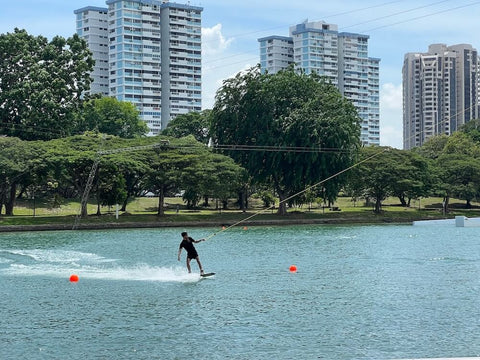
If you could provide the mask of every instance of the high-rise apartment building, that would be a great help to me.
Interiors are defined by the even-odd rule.
[[[108,33],[108,23],[107,8],[89,6],[73,11],[76,15],[76,31],[78,35],[86,40],[95,60],[94,70],[90,75],[94,81],[91,84],[89,93],[95,94],[99,93],[108,97],[109,91],[109,56]]]
[[[479,73],[479,61],[476,50],[470,45],[464,44],[449,46],[442,44],[434,44],[429,46],[428,53],[407,53],[404,58],[403,72],[403,139],[404,149],[409,149],[420,146],[432,136],[443,134],[449,135],[459,129],[462,125],[479,116],[479,109],[478,102],[480,78]]]
[[[262,72],[275,73],[293,63],[308,74],[314,72],[324,77],[333,83],[345,97],[351,101],[356,108],[361,119],[361,142],[366,145],[380,145],[379,114],[379,65],[380,59],[368,57],[368,36],[360,34],[339,32],[336,24],[328,24],[322,21],[316,22],[306,22],[290,27],[290,37],[271,36],[258,39],[260,46],[260,62]]]
[[[293,40],[291,37],[279,36],[270,36],[263,38],[257,40],[261,43],[260,49],[261,53],[260,57],[262,70],[272,74],[284,69],[293,63]]]
[[[92,36],[107,28],[107,35],[100,47],[106,46],[108,50],[108,68],[106,72],[93,73],[94,82],[91,92],[96,88],[96,79],[107,76],[108,82],[108,95],[113,96],[122,101],[129,101],[136,105],[141,117],[147,124],[152,135],[156,134],[167,126],[168,122],[178,115],[194,111],[201,111],[201,13],[204,8],[155,0],[106,0],[107,8],[86,7],[75,11],[77,18],[77,33],[86,39],[96,61],[103,61],[94,50],[97,45]],[[106,27],[92,29],[85,25],[95,22],[106,21]]]

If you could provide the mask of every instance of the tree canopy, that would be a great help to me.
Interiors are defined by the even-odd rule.
[[[43,36],[31,36],[24,30],[15,29],[14,33],[0,34],[0,133],[29,140],[36,139],[46,140],[69,135],[74,128],[74,112],[80,108],[82,92],[89,89],[91,79],[89,74],[93,69],[94,61],[85,41],[76,34],[67,39],[57,35],[50,42]]]
[[[180,138],[190,135],[194,136],[196,140],[207,145],[209,138],[209,117],[211,110],[205,110],[201,112],[190,112],[186,114],[182,114],[177,116],[169,122],[166,128],[162,131],[162,135]]]
[[[225,81],[222,87],[217,93],[214,107],[212,111],[210,132],[216,146],[235,148],[240,145],[244,151],[229,151],[228,154],[246,169],[255,182],[260,183],[272,184],[280,199],[279,213],[285,213],[285,199],[326,178],[350,166],[354,160],[360,144],[360,120],[353,105],[341,95],[335,87],[314,74],[310,75],[295,72],[293,67],[273,75],[264,74],[256,67]],[[334,198],[345,178],[340,176],[331,181],[329,198]]]
[[[132,138],[146,135],[148,131],[148,127],[145,122],[141,119],[138,111],[133,103],[121,101],[111,97],[103,97],[98,99],[93,99],[86,102],[79,114],[78,119],[77,132],[91,131],[94,130],[104,134],[114,135],[124,138]]]

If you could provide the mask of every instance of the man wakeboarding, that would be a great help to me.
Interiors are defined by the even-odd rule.
[[[187,232],[181,232],[182,240],[179,247],[178,256],[178,261],[180,261],[180,257],[182,249],[183,248],[186,250],[187,254],[186,264],[188,272],[191,273],[191,269],[190,262],[193,258],[197,261],[200,271],[200,275],[204,276],[204,271],[200,262],[198,254],[193,244],[205,241],[205,239],[195,240],[193,238],[189,237]]]

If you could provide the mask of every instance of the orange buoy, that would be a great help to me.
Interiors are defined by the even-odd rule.
[[[244,225],[243,230],[247,230],[248,229],[246,225],[245,227]]]
[[[74,274],[72,274],[69,279],[71,283],[72,282],[78,282],[79,280],[79,279],[78,275]]]
[[[293,273],[297,271],[297,267],[295,265],[291,265],[289,269],[291,273],[292,272]]]

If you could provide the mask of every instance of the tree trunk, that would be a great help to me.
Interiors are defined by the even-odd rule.
[[[446,195],[443,200],[442,205],[442,211],[445,216],[448,212],[449,199],[449,195]]]
[[[466,200],[466,207],[464,208],[469,209],[473,208],[472,207],[471,202],[471,200]]]
[[[122,206],[120,210],[120,211],[124,212],[126,211],[126,207],[128,202],[129,197],[128,195],[122,204]]]
[[[96,191],[97,197],[96,195],[97,203],[97,211],[96,215],[99,216],[101,216],[100,202],[100,198],[99,183],[98,179],[97,177],[96,187]]]
[[[399,199],[402,206],[405,207],[407,206],[407,201],[406,203],[405,196],[403,195],[399,196],[398,195],[398,199]]]
[[[5,204],[5,214],[8,216],[13,216],[14,213],[13,212],[15,203],[16,195],[17,184],[16,183],[12,183],[10,187],[9,196]]]
[[[161,187],[159,193],[158,211],[157,214],[159,216],[163,216],[164,214],[164,192],[163,187]]]
[[[279,196],[279,205],[278,209],[277,214],[282,215],[282,216],[287,214],[286,202],[284,201],[286,197],[284,193],[279,191],[277,191]]]
[[[5,195],[4,197],[5,190],[4,188],[0,188],[0,216],[2,215],[2,211],[4,203],[5,203]]]
[[[17,196],[17,200],[22,199],[23,195],[25,192],[27,187],[26,186],[22,186],[22,188],[20,190],[18,195]]]
[[[239,207],[241,211],[244,212],[247,210],[247,198],[248,198],[247,194],[247,190],[248,189],[244,188],[238,193]]]
[[[378,214],[381,212],[381,200],[379,199],[377,199],[375,203],[375,208],[374,212]]]
[[[204,207],[208,207],[209,205],[209,199],[208,195],[205,195],[204,198]]]
[[[82,205],[81,208],[81,217],[87,217],[88,215],[87,208],[87,204],[88,202],[83,203],[85,204],[80,204]]]

